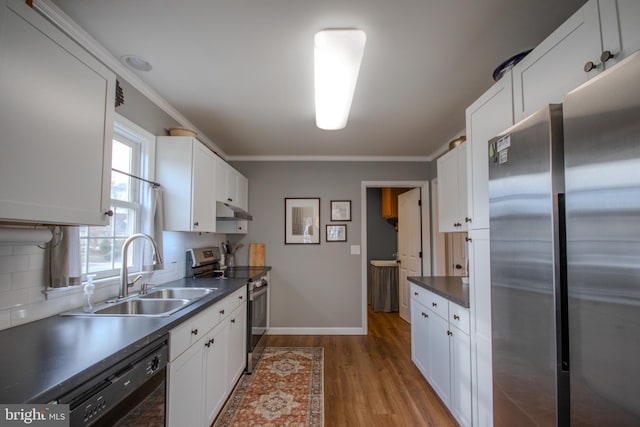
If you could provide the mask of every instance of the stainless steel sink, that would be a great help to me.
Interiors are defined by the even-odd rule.
[[[155,316],[160,317],[169,315],[190,303],[188,299],[136,299],[121,301],[96,310],[92,314],[97,315],[132,316]]]
[[[186,299],[191,300],[200,298],[210,293],[218,288],[167,288],[150,291],[149,293],[143,295],[139,295],[139,298],[147,300],[150,299]]]

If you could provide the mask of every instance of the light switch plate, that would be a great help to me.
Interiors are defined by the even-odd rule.
[[[360,245],[351,245],[350,247],[350,251],[351,255],[359,255],[361,254],[361,250]]]

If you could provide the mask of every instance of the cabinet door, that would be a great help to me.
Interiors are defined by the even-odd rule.
[[[450,328],[451,334],[451,403],[450,407],[452,413],[461,426],[471,426],[472,424],[471,359],[471,348],[469,336],[456,327]]]
[[[246,303],[243,303],[240,307],[236,308],[228,320],[229,324],[229,339],[227,364],[228,390],[232,390],[238,380],[242,374],[246,365],[246,359],[247,355],[246,350],[247,339],[246,322]]]
[[[471,334],[474,342],[473,347],[472,365],[474,384],[473,388],[474,416],[478,421],[473,424],[483,427],[489,427],[493,425],[492,420],[493,397],[492,386],[492,359],[491,306],[490,259],[490,236],[489,229],[483,230],[473,230],[468,234],[471,239],[469,249],[470,282],[469,286],[470,292]]]
[[[194,140],[193,143],[193,161],[192,184],[192,219],[193,231],[197,231],[216,232],[215,173],[215,155],[200,143]]]
[[[227,171],[229,166],[225,161],[217,157],[216,158],[216,176],[215,180],[216,196],[216,201],[223,203],[227,203],[227,183],[228,175]]]
[[[508,72],[475,102],[466,109],[466,126],[468,150],[467,155],[467,165],[468,211],[470,220],[469,229],[489,229],[488,178],[488,141],[513,124],[513,98],[512,73]]]
[[[412,298],[411,303],[411,348],[412,360],[427,380],[431,376],[428,370],[429,364],[429,348],[428,344],[429,334],[429,310]]]
[[[458,204],[458,162],[457,151],[454,149],[437,159],[438,194],[439,228],[439,232],[452,232],[459,231],[459,228],[454,225],[458,223],[458,215],[459,211]]]
[[[238,206],[238,174],[231,166],[227,166],[227,185],[226,198],[225,202],[230,204],[234,206]]]
[[[584,72],[584,66],[589,60],[598,65],[602,49],[599,15],[597,1],[593,0],[588,2],[539,45],[532,52],[513,68],[514,90],[514,105],[515,121],[517,122],[550,103],[560,103],[564,95],[601,71],[601,66],[590,72]]]
[[[105,225],[109,223],[108,211],[110,200],[111,151],[115,86],[115,75],[58,29],[22,1],[12,0],[0,3],[0,127],[2,134],[0,155],[0,221],[21,221],[66,224]]]
[[[203,340],[200,340],[168,365],[168,385],[167,418],[169,427],[196,426],[203,426],[203,401],[202,397],[203,385]]]
[[[615,56],[604,64],[608,67],[615,64],[640,48],[640,2],[637,0],[599,0],[600,13],[600,17],[602,29],[603,51],[608,50]]]
[[[205,425],[209,426],[214,420],[222,406],[227,396],[227,348],[229,340],[229,328],[226,321],[220,323],[211,331],[207,335],[200,345],[204,355],[204,413]]]
[[[434,389],[446,405],[450,406],[451,393],[450,372],[450,359],[449,348],[450,344],[449,333],[449,325],[448,320],[443,319],[430,309],[428,313],[429,316],[428,341],[427,345],[430,351],[428,372],[430,373],[428,380]]]
[[[469,216],[468,218],[467,199],[467,143],[465,142],[456,147],[457,154],[457,178],[458,188],[457,193],[458,205],[457,223],[461,224],[457,229],[457,231],[467,231]]]
[[[238,202],[237,206],[248,212],[248,179],[242,175],[238,173],[237,178],[237,194]]]

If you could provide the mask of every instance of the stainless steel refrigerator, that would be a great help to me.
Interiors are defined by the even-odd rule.
[[[640,53],[636,53],[567,95],[561,105],[551,105],[524,120],[490,141],[489,152],[494,425],[499,426],[640,426]]]

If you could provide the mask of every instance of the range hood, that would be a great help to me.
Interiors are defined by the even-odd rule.
[[[219,221],[224,221],[245,220],[250,221],[254,218],[249,213],[242,209],[236,206],[231,205],[226,203],[217,202],[217,215],[216,219]]]

